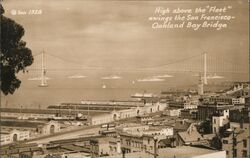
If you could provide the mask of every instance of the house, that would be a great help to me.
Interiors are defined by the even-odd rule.
[[[189,131],[178,132],[177,135],[177,144],[178,146],[187,145],[192,145],[203,144],[201,143],[205,141],[204,140],[197,130],[187,130]]]
[[[176,145],[179,146],[186,145],[207,143],[202,137],[202,136],[198,131],[195,123],[191,122],[187,120],[180,120],[182,121],[177,121],[174,127],[174,131],[176,139]]]
[[[177,121],[174,125],[174,133],[186,131],[187,131],[191,128],[196,128],[194,127],[195,125],[195,124],[189,120],[185,119]]]

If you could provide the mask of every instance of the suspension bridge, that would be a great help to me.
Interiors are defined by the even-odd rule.
[[[213,54],[211,54],[204,52],[206,53],[202,53],[186,57],[180,58],[176,60],[167,62],[165,64],[161,64],[152,66],[137,67],[135,68],[117,67],[111,68],[110,72],[151,72],[174,73],[191,73],[195,74],[200,77],[200,82],[203,84],[208,84],[207,79],[209,79],[212,75],[225,73],[236,74],[245,74],[249,71],[241,65],[240,62],[236,62],[232,59],[221,56],[214,58]],[[69,71],[80,72],[89,71],[107,71],[107,68],[103,67],[91,66],[87,66],[79,62],[72,61],[64,57],[62,57],[43,51],[34,55],[34,64],[28,68],[28,71],[35,75],[37,80],[41,80],[41,84],[38,86],[44,87],[48,86],[47,79],[47,72],[51,72],[62,71],[64,72]]]

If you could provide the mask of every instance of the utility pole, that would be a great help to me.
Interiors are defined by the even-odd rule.
[[[232,151],[233,155],[233,158],[235,158],[235,155],[237,158],[235,151],[235,147],[237,144],[235,132],[236,127],[235,129],[234,127],[233,132],[233,153]]]
[[[237,135],[241,134],[243,131],[240,131],[236,133],[235,131],[236,129],[235,127],[233,130],[233,134],[232,132],[233,136],[233,144],[232,142],[233,148],[232,147],[233,151],[232,150],[233,155],[232,158],[237,158],[237,154],[238,155],[236,151],[236,145],[241,142],[243,141],[241,140],[242,141],[237,141]]]
[[[154,138],[154,158],[157,158],[158,154],[157,156],[157,140],[158,142],[157,138]]]
[[[126,151],[125,148],[122,147],[122,158],[125,158]]]

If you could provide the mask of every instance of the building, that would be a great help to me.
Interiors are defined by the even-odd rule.
[[[185,146],[178,146],[180,147],[173,148],[169,148],[157,149],[157,158],[226,158],[226,154],[225,151],[220,151],[209,149],[195,147]],[[154,154],[148,152],[142,151],[141,152],[127,153],[126,153],[124,157],[129,158],[150,158],[154,157]],[[122,154],[120,155],[105,157],[108,158],[121,158],[123,157]]]
[[[22,120],[17,121],[13,121],[1,120],[1,130],[13,130],[26,131],[30,131],[30,135],[32,136],[37,135],[46,135],[53,134],[59,132],[60,132],[61,128],[61,124],[56,121],[42,122],[34,122],[20,121]]]
[[[197,118],[197,114],[198,110],[196,109],[182,109],[181,112],[181,118],[187,119],[191,119],[196,120]]]
[[[72,152],[68,152],[70,153],[65,153],[61,155],[61,158],[90,158],[91,156],[91,154],[90,153],[76,152],[78,153]]]
[[[129,153],[138,152],[142,151],[144,146],[143,145],[143,138],[141,134],[130,134],[125,132],[121,132],[119,133],[120,137],[121,146],[122,150],[124,150],[125,153]]]
[[[131,123],[129,124],[123,124],[118,127],[117,126],[117,130],[119,130],[123,132],[134,134],[144,134],[142,133],[146,130],[149,130],[149,126],[148,125],[144,125]]]
[[[183,108],[186,109],[197,109],[198,105],[198,101],[199,103],[198,98],[195,100],[191,100],[191,99],[184,102]]]
[[[227,158],[249,158],[250,156],[250,125],[249,123],[246,123],[242,124],[238,124],[238,128],[236,124],[231,130],[229,136],[222,139],[222,149],[226,151],[226,154]]]
[[[177,137],[176,142],[177,146],[188,145],[201,144],[205,142],[201,135],[198,131],[194,123],[191,123],[183,121],[177,124],[176,124],[174,128],[175,128]]]
[[[228,103],[214,102],[205,102],[207,103],[202,103],[202,104],[198,106],[198,112],[197,119],[201,121],[205,121],[207,119],[212,119],[213,114],[222,113],[223,115],[224,111],[227,112],[229,112],[229,109],[233,108],[234,105],[226,104]]]
[[[6,145],[2,145],[1,148],[0,157],[3,158],[11,158],[9,157],[15,158],[13,157],[31,158],[35,157],[36,158],[37,155],[43,155],[44,153],[43,149],[37,146],[39,145],[35,143],[28,144],[20,143],[14,143],[16,144]]]
[[[219,134],[221,128],[225,125],[229,123],[229,110],[224,110],[222,116],[220,113],[216,115],[213,115],[212,118],[212,130],[214,134]]]
[[[193,130],[191,131],[178,132],[177,134],[177,137],[176,142],[177,146],[188,145],[198,145],[207,144],[209,143],[205,141],[201,135],[197,130]]]
[[[50,121],[42,125],[39,125],[38,128],[38,133],[45,135],[53,134],[56,133],[60,132],[61,128],[60,122],[59,124],[57,121]]]
[[[169,101],[168,104],[170,108],[177,108],[181,109],[184,108],[184,101],[182,100],[178,101],[180,100],[176,101]]]
[[[246,123],[250,123],[250,106],[248,107],[243,108],[242,113],[243,117],[243,121]]]
[[[173,128],[174,127],[153,127],[155,128],[151,128],[142,132],[144,133],[142,134],[146,135],[159,136],[163,136],[165,138],[170,137],[174,135]]]
[[[205,98],[205,100],[207,100],[209,102],[218,102],[228,104],[230,104],[231,106],[232,102],[232,97],[230,96],[226,96],[216,95],[212,95]]]
[[[142,140],[143,144],[143,150],[147,153],[151,155],[158,154],[157,150],[158,148],[158,143],[161,139],[160,140],[157,136],[147,135],[143,135],[142,139],[143,141]]]
[[[195,123],[192,122],[188,120],[184,119],[183,120],[177,121],[176,120],[176,124],[175,122],[173,129],[174,127],[174,133],[186,131],[191,130],[193,128],[195,128]]]
[[[197,109],[198,105],[196,104],[192,104],[188,102],[184,103],[184,104],[183,108],[186,109]]]
[[[7,130],[9,131],[4,130],[6,131],[1,130],[1,145],[9,144],[14,142],[19,141],[28,140],[30,137],[30,132],[28,131],[21,131],[14,129],[12,130]]]
[[[120,140],[116,138],[106,137],[102,137],[100,138],[90,139],[90,143],[91,157],[94,158],[106,156],[113,155],[117,155],[115,154],[121,153]]]
[[[169,109],[167,110],[163,113],[167,116],[175,117],[179,117],[181,113],[181,109]]]
[[[235,105],[244,105],[245,103],[245,98],[244,97],[241,97],[237,98],[232,98],[232,104]]]
[[[212,119],[212,131],[214,134],[218,134],[220,133],[220,129],[225,125],[229,123],[229,121],[227,117],[221,116],[213,116]]]
[[[153,117],[149,115],[143,115],[141,116],[137,116],[137,119],[143,124],[148,124],[148,123],[153,121]]]
[[[234,85],[231,89],[226,92],[226,94],[234,97],[240,97],[249,95],[249,82],[237,82],[239,83],[234,83]]]
[[[159,102],[155,103],[146,103],[144,106],[140,107],[139,106],[134,108],[122,110],[114,110],[110,113],[109,114],[105,114],[94,116],[91,119],[91,124],[94,125],[104,124],[107,123],[120,120],[144,115],[161,111],[166,110],[164,109],[168,106],[167,105],[166,103],[162,103]]]

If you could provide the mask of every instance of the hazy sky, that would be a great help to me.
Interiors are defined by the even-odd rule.
[[[249,43],[248,34],[249,23],[248,4],[247,0],[230,2],[224,1],[219,2],[199,1],[190,1],[170,2],[158,1],[154,2],[150,1],[113,1],[55,0],[7,0],[3,3],[5,10],[5,15],[15,20],[25,27],[25,34],[24,39],[32,50],[33,54],[37,54],[44,50],[49,53],[79,64],[90,66],[104,67],[108,69],[115,67],[127,68],[144,67],[160,65],[207,51],[212,59],[220,59],[227,58],[227,60],[247,70],[248,65]],[[188,8],[203,7],[207,5],[214,5],[218,7],[232,5],[233,8],[227,13],[236,17],[228,26],[228,28],[218,31],[210,29],[194,31],[190,29],[163,29],[155,30],[151,28],[152,22],[148,22],[148,17],[153,15],[156,7],[161,7],[173,9],[178,7],[183,8]],[[10,11],[13,10],[29,11],[31,9],[42,9],[42,15],[12,15]],[[48,62],[47,64],[57,64]]]
[[[230,71],[235,65],[248,74],[249,62],[249,5],[248,0],[218,1],[135,1],[83,0],[6,0],[2,3],[5,9],[5,15],[19,23],[25,28],[25,36],[22,38],[27,42],[27,46],[31,49],[34,55],[38,54],[43,50],[52,55],[68,61],[68,64],[52,57],[46,58],[46,64],[47,68],[53,68],[55,67],[63,69],[75,65],[70,63],[75,63],[76,68],[80,65],[84,67],[101,67],[112,72],[112,69],[117,68],[124,69],[129,72],[135,68],[152,67],[165,64],[205,52],[208,52],[209,63],[208,61],[209,70],[214,70],[215,67],[219,69],[223,64],[226,68],[224,70]],[[71,102],[78,101],[83,98],[92,99],[111,99],[123,97],[127,97],[136,92],[149,91],[153,89],[157,92],[180,83],[197,83],[198,79],[194,77],[189,79],[184,77],[177,77],[168,79],[164,82],[139,84],[131,84],[132,80],[135,80],[141,77],[140,75],[122,76],[125,80],[106,81],[99,79],[105,75],[98,71],[93,72],[96,76],[93,75],[88,78],[80,80],[61,80],[59,73],[51,74],[51,71],[47,71],[47,76],[53,79],[48,81],[50,86],[46,88],[38,88],[39,81],[32,82],[19,76],[22,80],[22,87],[12,96],[4,97],[0,100],[7,106],[7,99],[10,106],[23,104],[24,105],[39,104],[46,105],[63,102]],[[212,29],[201,29],[196,31],[189,29],[161,29],[155,30],[151,28],[152,23],[147,19],[154,15],[154,11],[158,7],[173,9],[178,7],[185,9],[208,6],[225,7],[232,6],[232,9],[226,14],[235,16],[235,19],[229,22],[227,28],[219,31]],[[41,15],[13,15],[14,11],[28,12],[33,9],[43,10]],[[150,73],[154,74],[156,69],[162,69],[162,74],[169,74],[164,68],[158,67]],[[102,85],[105,81],[109,91],[102,90]],[[196,60],[189,62],[195,65],[199,65],[201,61]],[[62,70],[60,73],[73,73],[69,75],[72,75],[79,73]],[[38,56],[35,56],[35,62],[32,67],[39,61]],[[246,77],[242,78],[236,75],[241,80],[246,80]],[[84,72],[80,72],[81,75],[89,75]],[[29,78],[33,73],[26,73]]]

